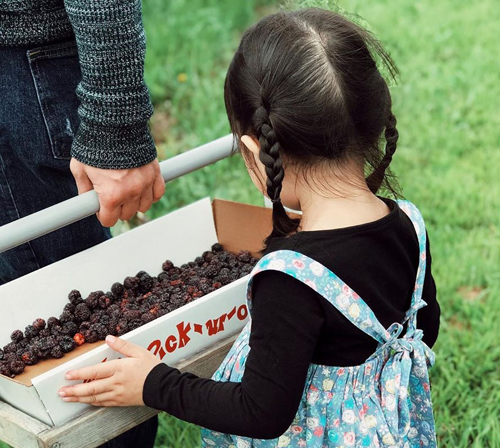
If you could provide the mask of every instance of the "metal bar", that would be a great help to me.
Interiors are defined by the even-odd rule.
[[[0,253],[32,240],[84,218],[90,216],[99,211],[99,202],[97,193],[93,190],[65,201],[0,227]],[[161,172],[165,182],[172,180],[225,158],[231,154],[233,149],[233,135],[228,135],[186,152],[160,163]]]

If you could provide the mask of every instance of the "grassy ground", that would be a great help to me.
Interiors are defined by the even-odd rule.
[[[500,140],[498,32],[500,13],[496,0],[449,0],[412,2],[340,0],[340,7],[363,17],[389,50],[401,70],[399,84],[393,88],[394,107],[401,138],[393,164],[406,196],[420,207],[426,220],[432,245],[433,271],[439,291],[442,314],[440,337],[435,347],[437,362],[432,372],[433,396],[440,447],[470,448],[500,447],[500,306],[500,184],[497,180],[500,164]],[[223,135],[229,131],[223,107],[222,90],[225,71],[242,30],[275,3],[271,1],[197,0],[144,0],[144,18],[148,39],[146,74],[156,107],[152,124],[162,159]],[[258,204],[262,199],[245,174],[242,160],[234,157],[170,183],[164,198],[146,215],[148,220],[206,195]],[[162,415],[156,447],[193,448],[199,446],[199,428]]]

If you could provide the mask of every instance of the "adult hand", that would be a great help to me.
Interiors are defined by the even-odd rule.
[[[67,372],[66,379],[71,380],[91,380],[91,382],[64,387],[59,390],[59,395],[65,402],[78,402],[90,404],[96,406],[137,406],[144,405],[143,398],[143,390],[146,377],[153,368],[162,361],[147,350],[129,342],[109,335],[106,339],[108,346],[128,358],[110,361],[93,366]]]
[[[146,212],[151,206],[153,202],[157,202],[164,193],[165,185],[160,171],[159,162],[155,160],[146,165],[137,168],[113,170],[109,169],[101,169],[86,165],[73,158],[70,163],[71,171],[76,181],[79,195],[94,189],[99,197],[100,207],[97,217],[103,226],[108,227],[115,225],[118,219],[125,220],[131,219],[137,211]]]

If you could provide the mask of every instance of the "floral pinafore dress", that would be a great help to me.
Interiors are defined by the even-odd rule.
[[[399,206],[410,218],[414,226],[419,240],[420,256],[417,277],[410,307],[402,323],[394,323],[386,330],[365,302],[354,291],[332,272],[319,263],[308,257],[294,251],[282,250],[270,253],[263,257],[254,268],[249,281],[247,296],[249,310],[251,311],[251,286],[253,276],[265,270],[276,270],[292,276],[310,287],[324,297],[354,325],[378,341],[378,348],[363,364],[349,367],[338,367],[310,364],[302,398],[296,416],[287,431],[279,438],[270,440],[252,439],[202,429],[202,447],[232,448],[311,447],[317,448],[376,447],[406,448],[437,447],[428,371],[434,362],[434,354],[422,340],[422,331],[416,328],[416,314],[426,303],[421,299],[426,267],[426,234],[423,219],[417,208],[408,201],[398,201]],[[219,368],[213,376],[213,380],[239,382],[242,378],[250,348],[248,344],[251,328],[251,319],[237,339]],[[406,322],[407,328],[405,335],[401,335]]]

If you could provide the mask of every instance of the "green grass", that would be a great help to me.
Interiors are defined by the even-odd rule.
[[[432,247],[433,272],[438,288],[442,314],[440,337],[435,347],[436,364],[432,371],[433,397],[440,446],[455,448],[500,448],[500,269],[500,183],[496,180],[500,167],[500,94],[498,46],[498,27],[500,11],[496,0],[442,0],[438,1],[340,0],[339,6],[363,17],[393,56],[401,72],[398,85],[392,88],[400,139],[393,166],[406,197],[418,205],[426,219]],[[197,0],[144,0],[144,18],[148,39],[146,76],[155,104],[153,127],[162,159],[229,133],[223,105],[223,83],[225,72],[242,30],[275,3],[271,1]],[[145,217],[151,219],[207,195],[257,204],[261,204],[261,197],[251,184],[240,158],[234,157],[167,184],[166,195]],[[199,428],[162,414],[156,447],[193,448],[199,446]]]

